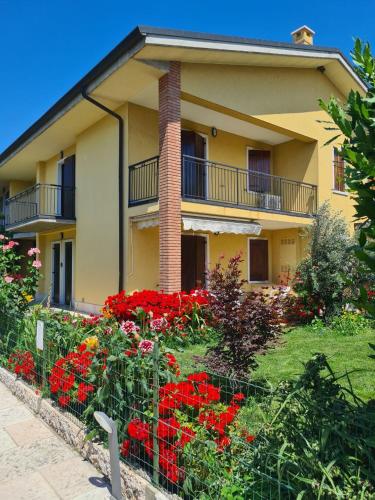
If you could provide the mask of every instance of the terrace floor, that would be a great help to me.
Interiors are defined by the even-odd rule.
[[[69,446],[46,425],[41,419],[37,417],[0,382],[0,498],[4,500],[102,500],[108,497],[108,484],[98,471],[89,463],[83,460],[77,452]]]

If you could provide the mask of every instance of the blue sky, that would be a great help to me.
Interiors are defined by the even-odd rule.
[[[0,107],[0,152],[14,140],[95,64],[105,55],[138,24],[244,36],[289,42],[291,31],[305,23],[316,31],[315,44],[338,47],[349,56],[353,37],[358,36],[375,46],[374,14],[375,0],[315,0],[307,3],[300,0],[245,1],[233,0],[226,2],[207,0],[190,0],[185,3],[167,0],[151,1],[97,0],[0,0],[0,62],[1,66],[0,93],[2,100]]]

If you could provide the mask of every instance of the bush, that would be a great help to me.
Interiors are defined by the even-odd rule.
[[[255,364],[254,357],[265,349],[266,345],[281,332],[279,303],[277,294],[275,297],[263,290],[244,293],[242,286],[245,282],[241,278],[241,272],[239,268],[242,256],[238,255],[229,259],[228,267],[224,270],[220,261],[209,274],[209,283],[211,295],[210,300],[210,309],[213,325],[217,328],[219,335],[218,345],[209,350],[205,358],[206,365],[215,372],[229,376],[233,374],[238,377],[247,377],[250,368]]]
[[[351,249],[353,242],[349,236],[346,221],[337,213],[331,212],[328,202],[324,203],[319,209],[312,225],[307,231],[308,243],[308,255],[298,265],[293,283],[293,288],[305,305],[312,301],[313,309],[321,309],[323,317],[329,317],[339,314],[345,304],[353,300],[358,295],[361,281],[366,280],[366,272],[357,259],[352,255]]]
[[[42,265],[38,257],[40,253],[39,249],[35,248],[29,248],[25,274],[21,274],[21,262],[26,256],[16,254],[16,249],[19,243],[9,239],[4,235],[0,233],[0,326],[15,317],[18,316],[27,309],[29,304],[34,298],[38,283],[39,275],[39,270]]]
[[[358,312],[344,311],[340,316],[336,316],[331,319],[328,324],[320,319],[316,318],[311,322],[311,329],[323,335],[330,335],[353,336],[358,335],[367,330],[371,330],[373,326],[373,321],[368,319]]]

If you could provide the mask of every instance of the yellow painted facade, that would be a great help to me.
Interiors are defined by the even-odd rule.
[[[231,165],[246,170],[248,149],[265,149],[271,152],[271,174],[295,181],[318,185],[318,204],[329,199],[334,209],[341,210],[352,228],[352,202],[346,193],[337,194],[333,190],[332,146],[323,145],[331,135],[319,121],[328,118],[318,107],[318,98],[345,97],[326,75],[314,68],[270,67],[193,62],[182,62],[182,110],[181,127],[205,135],[208,161]],[[76,223],[72,226],[57,226],[37,234],[37,243],[42,252],[43,276],[39,292],[46,297],[50,293],[52,278],[52,241],[74,240],[73,289],[75,307],[94,312],[100,308],[107,296],[116,293],[118,288],[118,125],[116,119],[103,113],[95,118],[89,126],[79,128],[74,140],[55,150],[54,156],[45,157],[41,154],[30,166],[30,178],[23,181],[7,172],[10,197],[35,184],[59,184],[58,163],[61,156],[76,155],[76,184],[75,199]],[[124,288],[129,291],[142,288],[159,288],[159,230],[157,226],[140,229],[137,222],[149,218],[157,218],[159,204],[155,202],[128,208],[128,166],[159,154],[159,131],[157,103],[157,84],[160,70],[150,70],[144,63],[132,61],[144,89],[133,99],[129,95],[123,102],[119,97],[127,79],[98,90],[96,99],[105,98],[124,119],[125,170],[124,175],[125,206],[124,225],[125,244],[123,257],[125,264]],[[268,240],[269,262],[269,283],[277,283],[294,271],[303,254],[306,243],[302,232],[312,221],[311,216],[300,216],[268,210],[247,209],[213,204],[181,201],[182,215],[237,221],[257,221],[263,228],[259,237]],[[206,264],[211,268],[223,254],[226,259],[240,252],[243,256],[242,270],[245,278],[249,278],[249,239],[254,236],[209,233]],[[212,133],[212,126],[218,130],[215,138]],[[108,94],[111,87],[114,97]]]

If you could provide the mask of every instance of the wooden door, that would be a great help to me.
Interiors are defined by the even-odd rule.
[[[182,281],[181,279],[182,290],[189,292],[193,289],[205,287],[206,257],[206,238],[201,236],[191,235],[182,235]]]
[[[206,162],[204,161],[206,158],[206,141],[202,136],[192,131],[183,130],[181,133],[181,144],[183,159],[183,196],[198,199],[205,199],[206,195]],[[191,158],[186,158],[186,156],[193,157]]]
[[[268,269],[268,240],[256,239],[249,239],[249,254],[250,277],[250,281],[255,282],[264,282],[268,281],[269,276]]]
[[[271,160],[270,151],[265,150],[261,150],[250,149],[248,152],[249,187],[249,191],[254,191],[264,193],[270,193],[271,183],[271,178],[267,176],[269,176],[271,172]]]

